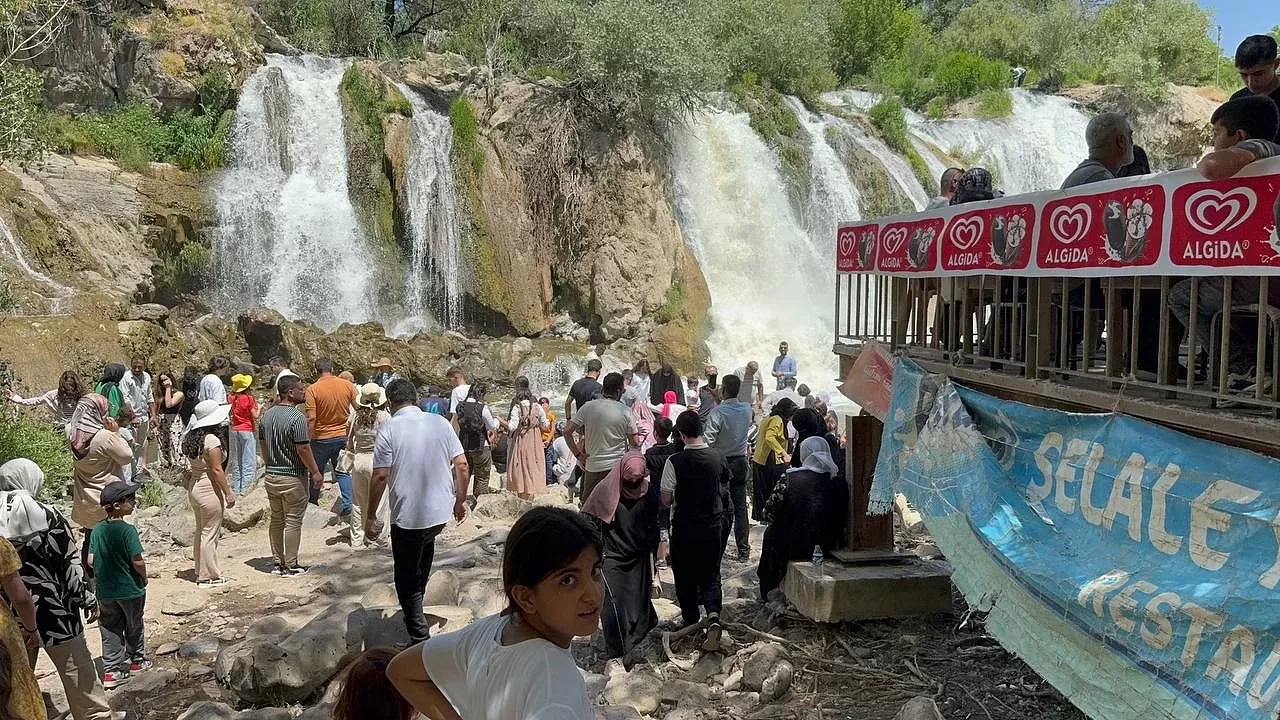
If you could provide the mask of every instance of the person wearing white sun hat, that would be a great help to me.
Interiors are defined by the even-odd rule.
[[[196,529],[192,545],[198,586],[208,586],[226,584],[217,565],[217,551],[225,508],[235,506],[235,496],[231,489],[225,472],[229,448],[227,424],[231,405],[219,403],[215,400],[204,400],[196,405],[182,443],[182,452],[190,460],[190,471],[187,482],[188,497],[195,517]]]
[[[346,450],[340,464],[347,464],[352,475],[353,485],[353,504],[350,516],[350,542],[353,547],[362,547],[378,543],[386,521],[381,517],[372,525],[372,532],[365,533],[364,515],[377,510],[369,506],[371,477],[373,473],[374,443],[380,428],[392,416],[386,411],[387,398],[385,389],[373,381],[360,387],[355,407],[349,417]]]

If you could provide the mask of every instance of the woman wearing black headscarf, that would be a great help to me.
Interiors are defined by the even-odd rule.
[[[650,384],[649,393],[650,405],[659,406],[665,402],[665,392],[670,391],[675,392],[677,398],[684,398],[684,393],[680,377],[669,363],[663,362],[660,367],[659,371],[652,375]]]

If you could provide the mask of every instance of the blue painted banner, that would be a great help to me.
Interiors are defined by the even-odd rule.
[[[874,483],[890,483],[920,510],[943,551],[958,563],[955,579],[971,602],[991,608],[1009,602],[1000,623],[1011,647],[1088,714],[1108,720],[1166,718],[1275,719],[1280,695],[1280,462],[1118,414],[1074,414],[1004,401],[927,374],[911,361],[899,358]]]

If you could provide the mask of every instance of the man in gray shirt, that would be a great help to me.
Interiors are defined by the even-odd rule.
[[[1091,119],[1086,128],[1086,140],[1090,155],[1062,182],[1061,189],[1067,189],[1091,183],[1114,179],[1120,168],[1133,162],[1133,131],[1126,117],[1120,113],[1104,112]]]
[[[738,398],[742,380],[734,375],[727,375],[722,381],[726,399],[710,413],[703,436],[710,447],[719,451],[725,458],[731,469],[730,492],[733,508],[733,520],[732,524],[739,562],[749,561],[750,552],[747,498],[748,464],[746,456],[748,435],[752,422],[752,407]],[[730,532],[727,526],[723,532]]]
[[[595,485],[604,479],[628,450],[639,445],[638,429],[632,411],[620,401],[623,390],[623,376],[618,373],[610,373],[604,377],[602,397],[588,402],[567,422],[564,434],[566,442],[583,469],[581,500],[585,502]],[[580,431],[584,437],[580,440],[577,435]]]

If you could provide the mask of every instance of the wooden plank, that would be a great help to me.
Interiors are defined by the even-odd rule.
[[[847,418],[847,433],[849,449],[847,475],[850,486],[850,519],[847,535],[848,547],[852,550],[890,550],[894,547],[893,512],[878,516],[868,516],[867,510],[874,471],[879,452],[883,427],[880,421],[868,414]]]

